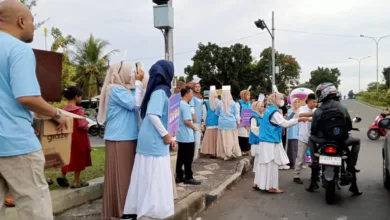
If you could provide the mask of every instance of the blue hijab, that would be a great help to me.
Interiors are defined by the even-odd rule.
[[[147,109],[147,105],[153,92],[157,90],[161,89],[166,93],[167,97],[171,97],[171,83],[173,79],[174,73],[174,66],[172,62],[164,60],[160,60],[153,65],[149,71],[149,79],[146,91],[141,107],[141,117],[143,120],[146,115]]]

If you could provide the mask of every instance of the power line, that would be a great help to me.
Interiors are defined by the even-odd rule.
[[[224,45],[235,42],[245,39],[251,38],[265,33],[267,32],[265,31],[259,33],[247,36],[232,40],[217,44],[219,46]],[[143,60],[156,59],[164,57],[163,55],[161,56],[146,57],[140,58],[135,58],[124,60],[127,61],[138,61]],[[176,55],[181,55],[197,51],[199,49],[195,49],[193,50],[185,51],[173,54]]]
[[[318,35],[326,36],[337,37],[355,38],[360,38],[360,36],[358,35],[354,36],[356,35],[347,35],[337,34],[321,33],[317,33],[302,31],[293,30],[283,29],[275,29],[278,31],[289,32],[305,34]]]

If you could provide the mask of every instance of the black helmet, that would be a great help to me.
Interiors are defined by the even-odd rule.
[[[335,84],[331,83],[327,82],[328,83],[323,83],[317,86],[319,87],[316,88],[316,92],[315,92],[318,99],[318,102],[323,102],[325,99],[333,97],[337,97],[337,92],[338,94],[337,88],[333,85]]]

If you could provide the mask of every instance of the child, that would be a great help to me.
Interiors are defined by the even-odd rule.
[[[80,180],[80,173],[87,167],[92,166],[91,159],[91,148],[88,136],[88,123],[86,119],[74,119],[73,126],[70,163],[62,168],[62,177],[57,178],[57,181],[60,186],[63,187],[79,188],[88,186],[89,184]],[[85,116],[84,112],[80,107],[76,106],[81,103],[82,99],[82,91],[80,88],[73,86],[64,89],[64,97],[68,100],[68,104],[62,108],[64,110],[81,116]],[[75,172],[74,178],[72,183],[70,186],[65,174],[69,172]]]
[[[257,164],[257,158],[256,149],[259,145],[260,141],[258,135],[259,137],[260,127],[260,122],[262,119],[264,111],[264,103],[261,101],[257,101],[252,104],[252,108],[253,112],[250,122],[251,122],[251,127],[250,131],[249,142],[252,146],[251,150],[252,156],[254,156],[255,157],[254,162],[254,167],[253,172],[256,172]],[[253,187],[254,189],[258,189],[258,185],[254,183]]]

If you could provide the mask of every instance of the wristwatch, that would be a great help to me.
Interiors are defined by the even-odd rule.
[[[53,119],[57,119],[56,120],[61,118],[62,114],[62,112],[58,109],[57,108],[56,114],[53,118]]]

